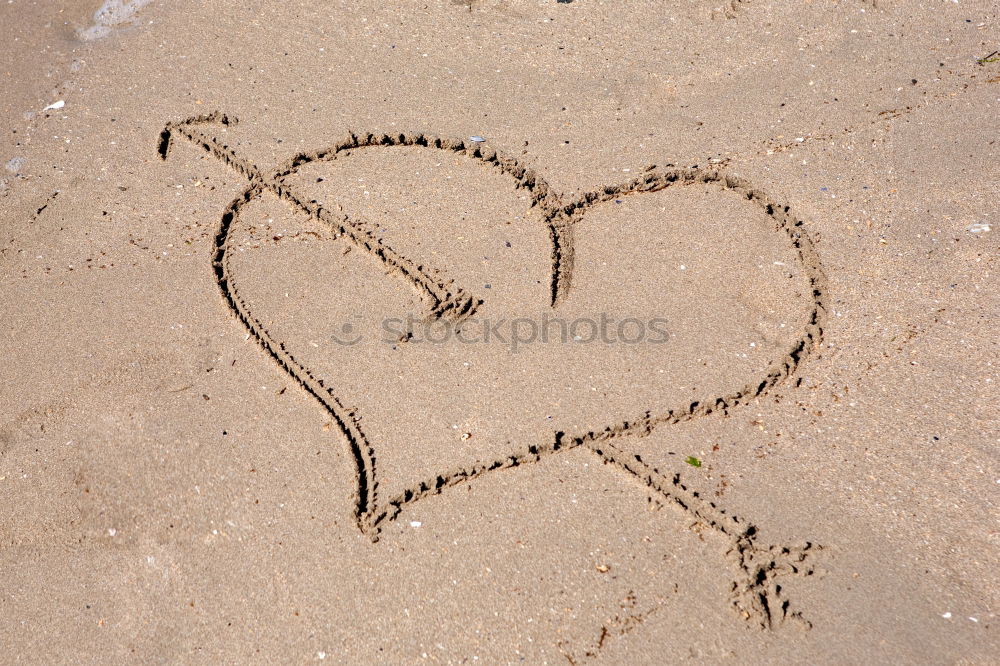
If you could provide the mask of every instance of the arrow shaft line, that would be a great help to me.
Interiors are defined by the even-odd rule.
[[[273,175],[264,175],[254,164],[240,157],[228,146],[192,127],[191,122],[167,126],[161,138],[160,155],[165,158],[170,146],[171,133],[175,132],[228,165],[262,191],[267,190],[305,214],[325,224],[338,236],[343,236],[410,282],[429,305],[430,319],[445,319],[457,324],[473,314],[482,301],[474,298],[461,288],[451,287],[433,278],[429,271],[396,251],[340,210],[338,214],[314,201],[306,201]],[[211,116],[199,121],[230,123],[224,116]]]

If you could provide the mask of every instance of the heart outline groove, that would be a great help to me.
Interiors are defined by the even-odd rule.
[[[731,584],[731,606],[751,625],[768,630],[791,618],[811,627],[798,611],[791,610],[777,579],[785,575],[808,576],[815,574],[815,554],[823,548],[809,541],[790,546],[760,546],[757,527],[733,515],[685,485],[679,472],[665,473],[615,444],[616,438],[649,436],[657,427],[720,413],[765,396],[794,375],[801,363],[820,350],[826,313],[827,283],[815,246],[802,220],[742,178],[709,168],[652,167],[625,184],[603,187],[565,203],[536,172],[523,166],[514,158],[484,146],[419,134],[352,134],[328,148],[296,155],[267,174],[200,129],[203,125],[233,126],[237,120],[218,111],[166,124],[158,139],[158,155],[166,160],[177,136],[182,136],[249,179],[249,184],[225,209],[214,238],[212,268],[227,307],[272,360],[325,409],[347,441],[355,466],[354,520],[361,532],[376,542],[382,526],[396,518],[408,505],[489,472],[535,462],[554,453],[580,448],[591,451],[604,463],[625,472],[730,541],[726,556],[737,572]],[[428,319],[458,324],[472,315],[483,302],[429,267],[409,261],[348,216],[336,203],[335,209],[298,196],[284,181],[306,164],[333,160],[346,150],[395,146],[418,147],[464,155],[515,179],[515,188],[529,192],[530,206],[541,209],[552,246],[551,305],[555,306],[567,295],[573,278],[573,225],[594,205],[624,196],[659,191],[675,185],[700,183],[728,190],[759,206],[788,237],[811,288],[810,312],[797,339],[783,356],[771,360],[766,372],[736,390],[655,414],[650,412],[586,433],[555,432],[551,442],[523,447],[499,459],[436,475],[386,500],[379,501],[375,451],[361,427],[355,410],[347,408],[326,383],[297,360],[280,340],[274,340],[237,291],[229,264],[230,231],[238,224],[241,209],[267,191],[346,238],[412,285],[424,303]]]

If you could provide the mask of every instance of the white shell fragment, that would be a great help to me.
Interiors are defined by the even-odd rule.
[[[59,100],[43,108],[43,111],[62,109],[65,105],[65,100]]]

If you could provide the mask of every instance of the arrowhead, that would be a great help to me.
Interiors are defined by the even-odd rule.
[[[193,116],[179,122],[168,122],[159,135],[158,153],[161,159],[165,160],[168,156],[173,140],[173,133],[176,129],[189,127],[194,125],[209,124],[220,124],[224,126],[232,126],[238,124],[238,119],[229,116],[219,111],[216,111],[211,113],[198,116]]]

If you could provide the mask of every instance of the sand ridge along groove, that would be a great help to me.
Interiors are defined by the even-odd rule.
[[[211,123],[231,127],[237,120],[218,112],[167,123],[159,138],[158,153],[166,160],[176,135],[184,137],[249,179],[249,185],[224,210],[214,241],[212,269],[227,306],[271,358],[325,409],[347,440],[356,468],[355,520],[361,532],[377,542],[381,526],[395,519],[407,505],[492,471],[532,463],[548,455],[576,448],[588,449],[607,464],[626,473],[716,531],[730,543],[726,554],[736,572],[731,587],[731,605],[750,625],[769,630],[789,618],[810,626],[798,611],[791,610],[778,580],[782,575],[812,576],[814,556],[822,547],[809,542],[791,546],[762,546],[756,526],[731,514],[682,482],[680,473],[664,473],[615,444],[621,438],[648,435],[657,427],[728,411],[765,395],[795,374],[801,363],[819,350],[827,307],[826,279],[815,247],[801,219],[741,178],[712,169],[699,168],[649,167],[643,174],[624,184],[608,186],[567,201],[555,194],[541,176],[509,156],[479,144],[418,134],[352,134],[328,148],[295,156],[267,174],[200,130]],[[499,459],[443,472],[393,497],[379,498],[375,449],[361,427],[355,410],[346,408],[333,389],[295,358],[281,341],[273,338],[237,291],[230,267],[230,233],[243,207],[267,191],[324,224],[385,265],[390,273],[411,283],[425,304],[428,318],[459,324],[483,302],[448,281],[440,271],[411,262],[374,237],[340,210],[336,212],[295,194],[284,182],[302,166],[313,162],[334,160],[344,150],[408,145],[464,155],[513,177],[516,187],[530,193],[530,205],[541,210],[551,238],[551,302],[556,305],[571,289],[573,266],[573,227],[593,205],[619,197],[662,190],[675,185],[702,183],[730,191],[761,207],[787,237],[811,286],[811,310],[801,326],[799,336],[783,356],[771,360],[766,372],[725,395],[712,396],[659,413],[646,412],[593,432],[555,432],[549,443],[521,448]]]

